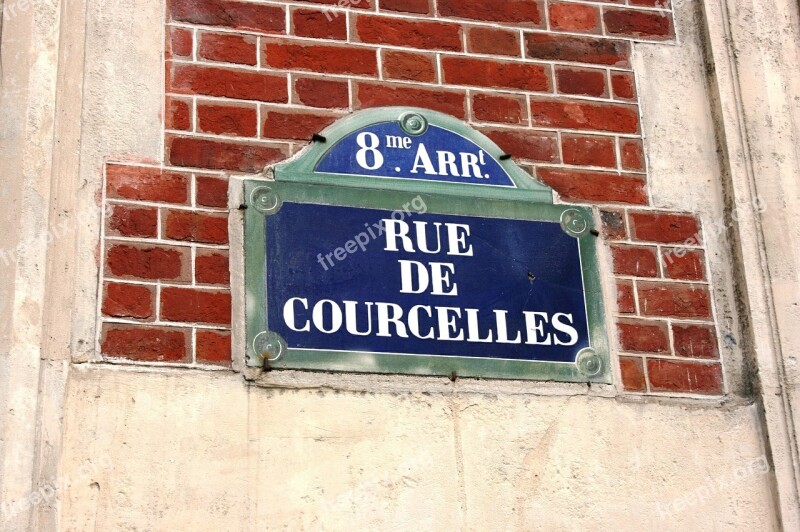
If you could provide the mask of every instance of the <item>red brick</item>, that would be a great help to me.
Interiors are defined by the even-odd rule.
[[[108,164],[106,168],[107,192],[109,197],[123,199],[184,204],[188,201],[189,185],[189,179],[186,175],[157,168]]]
[[[224,179],[206,176],[196,176],[196,200],[198,205],[208,207],[213,207],[224,208],[228,206],[228,181]]]
[[[200,58],[215,61],[249,65],[257,65],[257,41],[255,37],[230,34],[224,34],[203,32],[201,36],[198,53]]]
[[[603,97],[607,96],[606,76],[605,71],[600,70],[571,68],[558,66],[556,69],[556,83],[558,92],[566,94],[586,95],[588,96]]]
[[[578,171],[546,168],[538,168],[537,173],[539,178],[549,186],[557,191],[563,199],[603,203],[623,203],[643,205],[647,203],[644,180],[639,176],[633,175]]]
[[[499,55],[517,57],[521,55],[521,50],[518,32],[509,31],[495,28],[473,27],[468,30],[467,42],[468,50],[471,53]]]
[[[482,21],[512,23],[524,26],[541,27],[544,23],[542,14],[543,10],[543,2],[539,0],[438,0],[438,9],[441,16],[457,17]]]
[[[178,362],[187,360],[188,331],[184,329],[161,328],[114,324],[104,324],[101,345],[102,353],[107,356],[147,362]]]
[[[345,40],[347,37],[347,18],[344,16],[334,17],[332,14],[322,10],[300,9],[292,9],[292,33],[297,36],[315,38],[339,40]]]
[[[647,363],[648,367],[648,375],[652,391],[677,392],[717,395],[721,394],[723,390],[723,380],[721,366],[717,364],[706,364],[693,362],[658,359],[649,359]]]
[[[670,0],[629,0],[628,4],[635,6],[649,7],[669,9],[670,5]]]
[[[496,129],[480,128],[482,132],[498,145],[501,149],[517,158],[531,161],[552,162],[558,162],[558,155],[557,138],[555,134],[537,131],[526,130]]]
[[[313,135],[323,130],[337,119],[339,115],[326,115],[310,112],[274,109],[264,112],[263,136],[278,139],[310,140]]]
[[[365,43],[391,45],[432,50],[457,51],[463,51],[461,26],[453,23],[435,22],[416,20],[406,20],[393,17],[383,17],[359,14],[356,18],[355,25],[355,31],[359,41]]]
[[[187,29],[171,27],[169,31],[170,39],[170,45],[167,56],[171,57],[175,56],[184,57],[191,57],[193,53],[193,32]]]
[[[350,104],[349,97],[349,85],[347,81],[328,80],[316,78],[296,78],[294,84],[295,95],[298,103],[308,106],[322,108],[348,108]]]
[[[649,316],[659,316],[683,318],[709,318],[711,314],[710,294],[706,286],[676,283],[660,284],[640,282],[638,286],[638,295],[640,309],[643,314]]]
[[[220,325],[229,325],[231,321],[231,296],[229,292],[224,292],[186,288],[163,287],[161,294],[161,317],[165,320],[179,322],[193,322]]]
[[[376,50],[361,47],[328,45],[307,43],[291,43],[283,41],[270,41],[265,44],[264,53],[265,64],[271,67],[281,69],[309,71],[321,73],[362,75],[377,76],[378,70]]]
[[[500,122],[516,124],[527,123],[527,104],[524,97],[495,95],[493,94],[477,93],[472,96],[472,115],[475,120],[493,122]]]
[[[673,323],[672,328],[676,355],[685,357],[717,359],[719,355],[716,331],[713,326],[688,325],[682,325]]]
[[[550,86],[548,68],[542,65],[517,62],[499,62],[488,59],[456,56],[442,57],[441,61],[445,83],[460,85],[493,87],[517,89],[521,90],[545,92],[550,90]]]
[[[436,72],[435,57],[431,55],[402,52],[389,50],[383,51],[383,69],[384,77],[388,79],[428,82],[434,82],[436,79]]]
[[[373,9],[374,5],[374,0],[347,0],[344,6],[350,9]],[[342,7],[342,0],[297,0],[298,2],[329,6],[334,7]],[[344,11],[337,11],[331,10],[330,12],[332,17],[341,16],[345,16]]]
[[[225,0],[169,0],[168,4],[172,20],[194,24],[212,26],[217,26],[271,33],[283,33],[285,29],[285,12],[283,7],[271,6],[249,2],[240,2]]]
[[[636,98],[634,78],[632,74],[626,73],[612,73],[611,77],[611,81],[614,97],[620,99],[632,100]]]
[[[646,391],[646,384],[644,374],[642,359],[637,357],[620,357],[620,366],[623,388],[627,391],[642,392]]]
[[[635,302],[632,282],[617,282],[617,303],[618,311],[622,314],[631,314],[635,313]]]
[[[412,106],[423,107],[449,114],[462,119],[466,116],[465,108],[466,98],[464,92],[443,90],[438,88],[427,88],[405,85],[391,85],[384,83],[367,83],[359,82],[356,87],[356,104],[358,108],[368,108],[382,106]]]
[[[229,332],[221,331],[199,330],[196,333],[196,357],[198,362],[229,365],[231,361],[231,336]]]
[[[114,277],[135,278],[149,280],[159,280],[188,281],[189,263],[188,248],[181,248],[162,246],[115,244],[108,249],[106,262],[108,269]]]
[[[671,18],[667,13],[662,12],[625,9],[606,9],[603,16],[607,33],[613,35],[618,35],[630,37],[641,37],[667,39],[674,35]]]
[[[252,145],[240,143],[231,143],[194,138],[176,137],[167,137],[171,165],[210,169],[227,170],[246,173],[257,173],[262,171],[266,166],[286,158],[288,154],[287,148],[282,146],[268,145]]]
[[[226,214],[211,214],[186,211],[168,211],[165,218],[164,229],[164,237],[175,240],[207,243],[214,244],[228,244],[228,219]]]
[[[166,102],[166,108],[165,127],[169,129],[186,131],[191,129],[191,103],[177,98],[167,97]]]
[[[631,231],[633,238],[641,241],[665,243],[683,243],[687,242],[697,244],[700,239],[700,230],[698,222],[694,216],[668,213],[634,212],[630,214]]]
[[[230,281],[229,264],[229,259],[227,251],[205,250],[198,250],[195,265],[195,277],[197,282],[203,284],[221,284],[228,285]]]
[[[625,216],[624,212],[613,210],[601,210],[600,213],[602,234],[604,238],[612,240],[621,240],[626,238]]]
[[[629,352],[666,353],[670,350],[669,336],[667,326],[667,322],[655,321],[619,321],[617,326],[621,350]]]
[[[620,139],[620,146],[621,164],[624,169],[634,171],[645,171],[645,162],[643,149],[641,141],[636,139]]]
[[[281,103],[288,103],[287,75],[279,74],[238,70],[225,68],[172,64],[172,75],[169,81],[169,91],[182,94],[201,95]]]
[[[153,316],[154,291],[151,287],[140,285],[113,283],[106,283],[105,288],[105,295],[103,303],[102,311],[104,315],[121,318],[126,318],[147,319]]]
[[[594,6],[571,3],[551,3],[549,7],[549,17],[551,29],[576,32],[588,32],[592,33],[600,31],[600,24],[599,9]]]
[[[146,207],[137,208],[123,205],[114,205],[112,213],[108,221],[108,227],[111,234],[129,237],[153,238],[157,237],[157,218],[158,216],[156,208]]]
[[[423,14],[431,14],[430,0],[381,0],[380,6],[381,10]]]
[[[611,137],[591,136],[578,136],[562,135],[562,145],[563,163],[586,166],[596,166],[612,168],[616,166],[616,158],[615,139]]]
[[[689,250],[679,248],[675,249],[663,249],[663,262],[665,269],[665,276],[672,279],[693,280],[703,280],[705,277],[705,272],[704,265],[705,261],[703,252],[699,250]]]
[[[625,106],[617,104],[606,104],[572,101],[560,101],[537,99],[531,101],[531,109],[533,124],[537,126],[577,129],[585,129],[623,133],[637,133],[639,129],[639,119],[637,110],[635,106]]]
[[[249,107],[230,105],[203,104],[199,103],[197,107],[198,121],[198,131],[222,135],[229,135],[247,137],[253,137],[257,135],[257,111],[255,106]]]
[[[535,59],[588,63],[612,66],[629,66],[630,50],[630,42],[619,40],[603,39],[588,37],[580,37],[541,33],[528,33],[525,37],[526,56]]]
[[[614,268],[614,273],[620,275],[628,275],[640,277],[657,277],[659,273],[656,247],[620,246],[611,246]]]

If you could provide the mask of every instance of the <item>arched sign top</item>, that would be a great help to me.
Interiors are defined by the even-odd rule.
[[[531,201],[537,203],[552,203],[552,190],[537,182],[504,155],[502,150],[486,136],[453,117],[427,109],[400,107],[390,107],[361,111],[339,121],[322,131],[313,145],[294,160],[275,168],[276,180],[300,181],[342,185],[399,190],[430,188],[440,193],[475,196],[477,187],[483,196]]]

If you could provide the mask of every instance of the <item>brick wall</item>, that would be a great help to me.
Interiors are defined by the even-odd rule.
[[[230,297],[228,273],[226,174],[256,172],[301,150],[314,134],[349,112],[374,106],[411,105],[435,109],[461,118],[494,140],[534,176],[555,189],[564,201],[595,204],[603,220],[603,235],[612,256],[617,289],[617,328],[622,384],[627,392],[721,394],[723,379],[699,219],[690,214],[668,212],[650,204],[635,79],[630,58],[634,40],[672,40],[675,34],[669,0],[598,0],[593,2],[544,0],[304,0],[288,1],[167,0],[164,166],[108,165],[105,198],[111,208],[105,222],[101,349],[106,357],[153,363],[230,365]]]

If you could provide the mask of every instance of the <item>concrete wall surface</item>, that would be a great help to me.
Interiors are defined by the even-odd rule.
[[[654,530],[771,530],[777,528],[765,458],[754,405],[707,406],[627,402],[611,398],[578,396],[504,396],[457,392],[442,378],[443,393],[264,388],[246,384],[239,376],[225,373],[78,367],[72,374],[66,401],[65,438],[61,474],[72,483],[63,493],[62,530],[573,530],[577,529]]]

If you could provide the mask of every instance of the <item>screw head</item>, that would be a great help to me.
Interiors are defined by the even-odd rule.
[[[603,362],[600,356],[591,348],[585,348],[578,355],[576,362],[578,368],[581,373],[588,377],[594,377],[600,374],[603,369]]]
[[[287,347],[286,343],[281,336],[274,332],[270,331],[265,331],[257,335],[253,342],[253,349],[255,353],[262,356],[264,361],[273,362],[278,360],[286,353]]]
[[[569,235],[577,238],[582,236],[588,232],[589,228],[589,223],[582,212],[576,209],[568,209],[563,211],[561,217],[561,225],[563,230]]]
[[[399,120],[401,128],[407,133],[414,136],[418,136],[424,134],[428,128],[428,122],[421,114],[414,112],[407,112],[400,116]]]
[[[277,194],[269,187],[256,187],[251,194],[251,202],[256,210],[264,214],[274,214],[281,208],[281,201]]]

